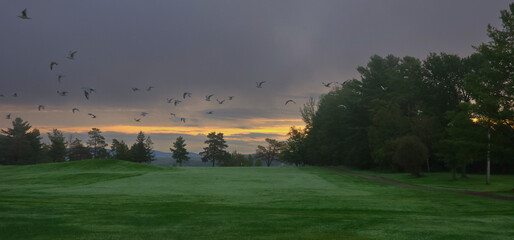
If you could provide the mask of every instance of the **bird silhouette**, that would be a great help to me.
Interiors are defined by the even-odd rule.
[[[67,58],[71,60],[74,60],[74,55],[78,52],[76,51],[70,51],[68,57]]]
[[[286,101],[285,104],[286,105],[291,102],[295,104],[297,103],[293,100],[290,99]]]
[[[146,112],[141,112],[141,116],[145,117],[146,116],[149,114]]]
[[[167,98],[167,102],[170,103],[172,102],[174,98]]]
[[[326,87],[330,87],[331,84],[333,84],[333,82],[326,83],[322,82],[322,84]]]
[[[169,114],[173,117],[176,117],[176,114],[175,113],[171,113]]]
[[[133,119],[137,122],[140,122],[141,118],[136,119],[136,118]]]
[[[86,99],[89,100],[89,95],[90,93],[86,90],[84,90],[84,94]]]
[[[60,85],[62,78],[65,76],[63,75],[58,75],[58,82]]]
[[[141,89],[137,88],[133,87],[135,88],[131,88],[133,92],[139,91]]]
[[[209,112],[206,113],[208,114],[213,114],[213,111],[209,111]]]
[[[186,96],[191,97],[192,93],[188,92],[184,92],[183,97],[185,100]]]
[[[219,104],[223,104],[225,100],[224,98],[221,102],[219,99],[216,99],[216,100]]]
[[[259,82],[256,82],[256,87],[258,88],[262,88],[262,84],[263,84],[267,81],[263,81]]]
[[[78,108],[74,108],[73,107],[72,112],[74,115],[75,111],[79,111],[79,109]]]
[[[86,87],[82,87],[83,91],[84,89],[84,94],[87,100],[89,100],[89,97],[91,93],[96,92],[96,90],[92,88]]]
[[[15,92],[15,94],[14,92],[12,96],[14,97],[18,97],[18,93]]]
[[[57,93],[61,96],[65,96],[69,93],[66,91],[57,91]]]
[[[38,111],[44,110],[45,108],[45,106],[43,105],[39,105],[38,107]]]
[[[233,100],[234,96],[230,96],[229,95],[228,100]]]
[[[153,86],[149,86],[147,89],[147,91],[151,91],[154,87]]]
[[[181,102],[180,100],[175,100],[174,102],[174,106],[175,106]]]
[[[205,96],[205,101],[211,101],[211,97],[214,95],[212,94]]]
[[[53,61],[50,63],[50,70],[53,70],[53,67],[58,65],[58,63]]]
[[[89,116],[91,116],[91,118],[96,118],[96,115],[92,114],[93,113],[88,113]]]
[[[10,113],[6,115],[6,119],[11,119],[11,113]]]
[[[384,91],[387,90],[387,87],[383,87],[381,84],[380,88]]]
[[[17,17],[24,19],[32,19],[28,17],[27,14],[27,9],[25,8],[21,13],[21,15]]]
[[[185,123],[186,123],[186,118],[183,118],[183,116],[180,120]]]

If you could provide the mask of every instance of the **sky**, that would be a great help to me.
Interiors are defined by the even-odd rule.
[[[257,145],[265,145],[265,138],[285,139],[290,126],[304,127],[299,109],[310,97],[317,98],[330,90],[322,82],[340,82],[359,77],[356,67],[366,65],[372,55],[413,56],[422,59],[432,52],[443,52],[467,56],[475,51],[472,47],[488,41],[486,33],[487,25],[500,26],[500,10],[508,8],[510,1],[490,0],[437,0],[433,1],[411,0],[280,0],[203,0],[151,0],[147,1],[121,0],[32,0],[0,1],[0,95],[0,129],[12,127],[12,121],[4,116],[20,117],[42,132],[43,141],[48,141],[46,133],[56,128],[64,132],[65,136],[87,141],[87,131],[94,127],[100,128],[109,145],[114,137],[131,145],[140,130],[152,138],[155,150],[167,152],[178,136],[184,136],[189,152],[201,152],[208,132],[223,132],[230,151],[254,153]],[[97,89],[86,100],[83,88]],[[176,105],[167,103],[167,97],[183,101]],[[26,7],[29,19],[17,18]],[[67,58],[71,51],[77,51],[73,60]],[[56,91],[68,91],[67,96],[60,96]],[[190,97],[183,98],[184,91],[192,93]],[[50,71],[51,61],[59,63]],[[289,98],[297,102],[284,105]],[[259,89],[255,83],[265,81]],[[46,109],[38,110],[38,105],[44,105]],[[72,113],[72,108],[78,108],[80,112]],[[93,120],[87,113],[97,115]],[[211,102],[204,97],[211,94]],[[59,84],[58,75],[64,75]],[[142,89],[134,92],[132,88]]]

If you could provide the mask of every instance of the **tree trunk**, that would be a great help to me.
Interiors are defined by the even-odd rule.
[[[464,165],[463,167],[462,165],[461,178],[467,178],[466,166]]]
[[[487,166],[486,175],[487,173],[486,180],[486,184],[489,184],[490,182],[490,146],[491,148],[490,143],[490,128],[488,128],[488,142],[487,159]]]
[[[427,159],[427,172],[429,173],[430,172],[430,168],[429,161],[430,157],[428,158]]]

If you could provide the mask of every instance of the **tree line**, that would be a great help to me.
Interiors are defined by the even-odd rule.
[[[7,165],[21,165],[41,163],[71,161],[95,158],[113,158],[130,161],[139,162],[152,162],[155,158],[152,152],[153,147],[153,143],[150,137],[146,137],[143,132],[139,132],[135,143],[129,148],[126,143],[113,138],[110,151],[106,149],[108,145],[98,128],[93,128],[88,133],[88,139],[84,145],[80,139],[76,138],[67,142],[63,132],[56,129],[47,134],[51,143],[47,144],[41,142],[42,137],[38,129],[32,129],[28,122],[24,121],[20,118],[16,118],[12,123],[13,127],[5,130],[1,129],[0,140],[0,164]]]
[[[376,168],[407,171],[419,177],[421,171],[449,169],[454,179],[458,170],[464,178],[468,170],[486,173],[486,162],[491,161],[495,172],[514,172],[514,20],[513,16],[514,4],[510,4],[510,10],[501,11],[502,28],[488,26],[487,33],[491,41],[475,47],[476,52],[467,57],[444,53],[432,53],[422,60],[409,56],[401,58],[390,55],[383,57],[373,55],[366,66],[357,67],[361,79],[353,79],[333,88],[317,100],[311,99],[299,110],[306,125],[304,129],[291,127],[282,154],[282,160],[299,165],[346,165],[364,169]]]

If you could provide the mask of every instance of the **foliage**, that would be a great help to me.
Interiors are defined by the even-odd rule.
[[[418,137],[414,136],[402,136],[394,141],[395,147],[395,151],[393,157],[393,161],[398,164],[404,169],[409,172],[418,178],[421,174],[422,165],[426,162],[429,156],[428,150]]]
[[[88,148],[90,149],[93,158],[107,158],[110,156],[109,155],[105,148],[108,144],[105,142],[105,138],[101,135],[102,132],[97,128],[92,128],[92,130],[88,132],[88,134],[89,138],[87,142]]]
[[[297,166],[303,166],[307,160],[305,158],[305,153],[303,145],[305,144],[306,138],[306,133],[304,129],[298,128],[293,126],[288,133],[289,138],[284,144],[282,149],[280,153],[280,161],[294,164]]]
[[[136,137],[136,142],[131,146],[130,151],[129,150],[132,159],[131,160],[135,162],[139,162],[148,163],[154,160],[155,158],[152,151],[153,149],[153,143],[150,137],[145,137],[144,133],[141,130]]]
[[[215,167],[216,161],[221,162],[230,157],[230,154],[225,150],[228,146],[225,141],[223,137],[223,133],[212,132],[207,135],[207,139],[204,143],[209,146],[202,148],[205,150],[202,152],[200,152],[200,155],[203,155],[202,160],[204,162],[212,162],[212,166]]]
[[[299,111],[306,125],[302,137],[297,130],[291,130],[281,157],[285,161],[297,164],[320,165],[345,165],[363,169],[378,168],[396,171],[400,162],[394,159],[398,152],[398,140],[406,136],[416,136],[426,148],[429,156],[423,164],[429,172],[431,168],[436,170],[449,169],[455,174],[456,169],[461,169],[464,177],[468,168],[483,172],[486,159],[484,138],[490,133],[490,155],[497,172],[512,173],[514,168],[514,71],[514,4],[510,4],[509,9],[501,12],[502,28],[488,27],[487,31],[490,41],[475,48],[477,52],[467,57],[443,53],[430,53],[425,59],[421,60],[408,56],[401,58],[390,55],[384,57],[372,56],[367,64],[356,69],[361,75],[360,79],[353,79],[333,88],[317,100],[311,99]],[[468,106],[464,111],[462,105]]]
[[[77,138],[70,144],[70,148],[68,152],[68,159],[71,161],[81,160],[86,159],[90,159],[92,156],[91,152],[88,148],[84,146],[78,138]]]
[[[38,163],[41,156],[42,158],[41,150],[42,152],[42,148],[40,133],[38,129],[32,129],[30,132],[31,127],[28,122],[24,122],[21,118],[16,118],[12,123],[13,127],[6,130],[2,129],[0,137],[1,150],[0,155],[0,164],[21,165]]]
[[[66,160],[66,156],[67,152],[66,147],[66,141],[64,136],[62,132],[56,129],[53,129],[52,133],[48,133],[48,138],[50,139],[51,143],[50,147],[48,151],[48,156],[52,162],[62,162]]]
[[[114,139],[112,140],[111,151],[112,157],[119,160],[123,160],[132,161],[132,157],[128,146],[123,140],[121,142],[116,139]]]
[[[259,145],[257,149],[255,157],[259,159],[264,160],[267,166],[269,167],[273,161],[279,159],[281,149],[283,148],[284,144],[283,142],[278,141],[274,139],[266,138],[265,140],[268,144],[268,146],[263,146]]]
[[[182,166],[182,163],[187,161],[191,158],[188,155],[188,153],[185,147],[186,146],[185,141],[185,140],[183,137],[179,136],[173,144],[173,147],[175,148],[170,148],[170,150],[172,153],[172,158],[175,159],[179,166]]]

